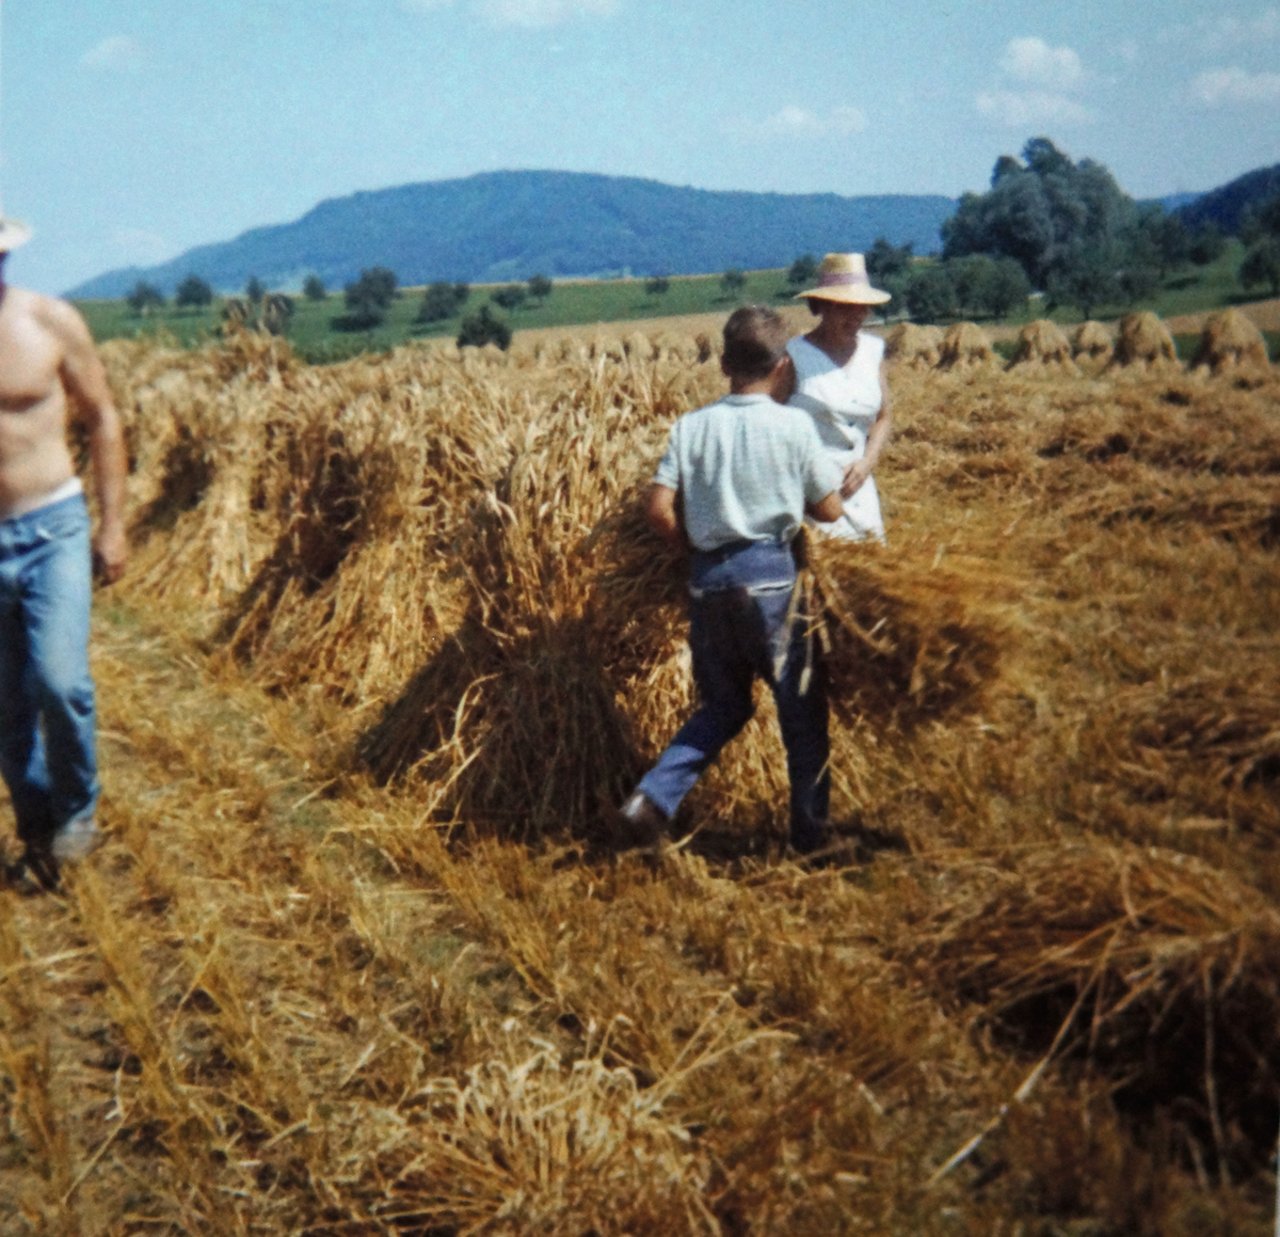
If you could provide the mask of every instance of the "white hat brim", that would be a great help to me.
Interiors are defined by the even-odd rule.
[[[0,252],[8,252],[25,244],[32,238],[32,231],[28,226],[17,220],[0,220]]]
[[[803,300],[814,299],[850,304],[875,305],[884,304],[892,300],[892,294],[870,286],[833,285],[804,291],[796,295],[793,299]]]

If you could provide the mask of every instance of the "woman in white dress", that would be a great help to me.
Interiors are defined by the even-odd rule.
[[[862,329],[872,306],[887,303],[892,295],[871,286],[862,254],[827,254],[818,270],[818,286],[798,294],[820,320],[808,334],[794,337],[787,345],[795,370],[795,385],[788,404],[804,410],[813,418],[821,439],[843,468],[843,519],[823,526],[823,533],[852,540],[884,540],[884,528],[877,489],[872,475],[889,434],[891,404],[884,363],[884,340]]]

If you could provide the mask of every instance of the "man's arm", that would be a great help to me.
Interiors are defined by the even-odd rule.
[[[646,494],[645,507],[646,518],[652,530],[665,541],[674,546],[683,547],[686,543],[679,510],[677,490],[659,483],[653,483]]]
[[[100,358],[84,319],[71,305],[57,300],[51,303],[51,326],[64,345],[60,376],[72,406],[71,412],[84,424],[88,435],[100,523],[93,541],[95,563],[104,581],[111,584],[123,574],[128,554],[124,515],[127,460],[123,429]]]

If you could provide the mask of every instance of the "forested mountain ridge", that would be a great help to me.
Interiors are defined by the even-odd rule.
[[[253,229],[232,240],[195,248],[162,265],[114,270],[84,282],[67,294],[79,298],[121,298],[142,279],[169,295],[185,276],[196,274],[220,291],[239,291],[253,275],[272,288],[296,288],[309,272],[336,288],[373,266],[390,267],[404,286],[440,280],[482,282],[522,279],[537,273],[553,276],[681,274],[785,266],[801,253],[868,249],[879,236],[924,254],[938,251],[940,225],[955,210],[955,200],[941,195],[885,195],[846,197],[833,194],[788,194],[701,190],[637,178],[553,171],[511,171],[364,192],[324,201],[294,222]]]
[[[1280,195],[1280,163],[1268,167],[1252,170],[1226,184],[1201,195],[1192,202],[1180,208],[1177,213],[1189,228],[1212,223],[1225,233],[1237,235],[1250,209],[1257,210]]]

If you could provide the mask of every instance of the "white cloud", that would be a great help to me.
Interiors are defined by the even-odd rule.
[[[529,28],[554,26],[578,17],[610,16],[617,11],[618,0],[476,0],[476,6],[480,13],[495,25]]]
[[[1083,124],[1093,121],[1094,113],[1072,95],[1087,83],[1088,76],[1077,53],[1069,47],[1054,48],[1039,37],[1020,37],[1009,40],[998,65],[1004,77],[1011,80],[1011,88],[1000,88],[979,92],[974,101],[979,114],[997,123],[1011,127]]]
[[[1003,125],[1021,128],[1051,124],[1086,124],[1094,119],[1093,113],[1078,101],[1058,93],[1031,90],[1027,91],[991,91],[979,93],[976,100],[977,109],[980,114]]]
[[[106,38],[88,51],[81,58],[81,65],[89,68],[107,70],[120,70],[132,68],[142,59],[141,45],[129,35],[115,35]]]
[[[816,137],[829,135],[844,136],[864,131],[868,123],[865,113],[860,109],[849,106],[839,106],[821,115],[796,105],[787,105],[763,121],[758,130],[767,137]]]
[[[1032,86],[1054,91],[1069,90],[1080,84],[1084,77],[1084,70],[1078,54],[1068,47],[1054,48],[1038,37],[1022,37],[1009,40],[999,66],[1008,76]]]
[[[1280,101],[1280,73],[1270,72],[1251,73],[1238,67],[1230,67],[1208,70],[1197,75],[1192,83],[1192,94],[1208,106],[1236,103],[1247,104]]]

